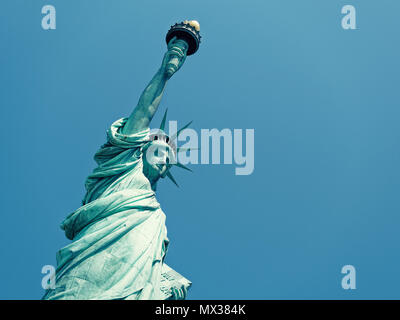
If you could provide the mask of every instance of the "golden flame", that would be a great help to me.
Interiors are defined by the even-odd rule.
[[[200,25],[198,21],[194,20],[185,20],[184,23],[187,24],[191,25],[193,27],[198,31],[200,31]]]

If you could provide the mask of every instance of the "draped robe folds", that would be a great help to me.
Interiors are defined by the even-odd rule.
[[[130,135],[120,134],[120,129],[126,122],[126,117],[113,123],[107,134],[107,143],[102,146],[95,156],[98,166],[87,179],[85,184],[87,192],[81,207],[67,217],[61,225],[67,237],[74,241],[57,252],[57,264],[55,288],[47,290],[43,299],[161,299],[160,286],[161,269],[168,245],[167,231],[165,225],[165,215],[162,211],[148,180],[143,174],[142,147],[149,142],[149,129]]]

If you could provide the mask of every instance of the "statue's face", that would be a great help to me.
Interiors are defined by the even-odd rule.
[[[171,76],[177,71],[178,71],[183,64],[185,60],[188,48],[188,45],[186,41],[178,39],[173,38],[168,44],[168,50],[165,63],[166,63],[166,67],[167,73]]]
[[[151,143],[149,147],[145,150],[143,158],[143,172],[150,182],[152,184],[156,182],[161,178],[165,177],[171,167],[169,159],[171,155],[170,152],[172,152],[170,148],[166,145],[154,143]]]

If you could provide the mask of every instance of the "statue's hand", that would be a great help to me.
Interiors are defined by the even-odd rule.
[[[184,62],[185,61],[188,47],[186,41],[178,39],[175,37],[170,40],[168,44],[168,51],[165,53],[162,64],[161,69],[168,79],[176,72],[180,69]]]

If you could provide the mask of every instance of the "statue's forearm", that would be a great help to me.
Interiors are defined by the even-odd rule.
[[[177,71],[178,71],[185,61],[188,45],[184,40],[180,40],[175,37],[168,42],[168,50],[164,55],[162,63],[160,68],[145,89],[141,95],[137,105],[122,129],[122,133],[126,134],[130,134],[142,131],[148,128],[151,121],[159,105],[168,79]]]
[[[167,82],[167,77],[163,71],[159,69],[145,89],[141,95],[139,99],[138,103],[122,130],[122,133],[126,134],[130,134],[141,131],[149,127],[149,124],[155,113],[159,105]]]

